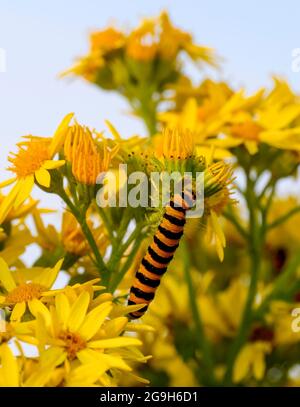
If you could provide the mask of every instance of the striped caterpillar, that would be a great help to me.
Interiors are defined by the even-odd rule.
[[[138,270],[137,270],[133,284],[130,290],[128,305],[146,304],[140,310],[130,313],[129,318],[134,319],[140,318],[147,310],[149,305],[154,298],[156,290],[160,283],[161,278],[167,270],[169,264],[172,259],[181,239],[186,219],[186,211],[193,207],[195,196],[192,192],[185,190],[182,195],[176,194],[170,201],[169,205],[166,206],[165,212],[151,243],[148,248],[146,253],[142,260]]]

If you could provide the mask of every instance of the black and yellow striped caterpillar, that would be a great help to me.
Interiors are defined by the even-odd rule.
[[[193,207],[195,196],[192,192],[185,190],[180,197],[178,193],[172,198],[166,207],[165,212],[151,243],[146,252],[136,273],[134,281],[130,291],[128,305],[145,304],[145,306],[138,310],[129,314],[130,319],[136,319],[142,317],[147,310],[149,305],[154,298],[156,290],[160,283],[161,278],[167,270],[169,264],[172,259],[181,239],[186,219],[186,211]]]

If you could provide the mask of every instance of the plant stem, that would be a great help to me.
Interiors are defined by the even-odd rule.
[[[262,241],[261,230],[257,221],[256,210],[257,203],[254,188],[254,181],[251,180],[249,171],[247,174],[247,180],[246,199],[249,212],[249,231],[248,236],[249,254],[251,262],[251,280],[245,305],[242,318],[237,335],[230,349],[227,364],[227,370],[224,377],[224,384],[229,386],[232,382],[232,376],[234,364],[237,356],[241,348],[247,339],[247,336],[251,325],[252,317],[252,310],[257,288],[258,279],[261,260],[261,243]]]
[[[207,375],[207,384],[212,385],[216,384],[216,381],[214,373],[214,368],[211,347],[206,337],[200,312],[198,305],[196,301],[196,296],[191,275],[191,268],[189,252],[185,242],[183,242],[184,246],[184,253],[185,257],[184,266],[184,272],[189,294],[189,298],[191,310],[195,327],[195,335],[199,349],[202,352],[203,362],[205,366]]]
[[[120,271],[116,274],[109,287],[109,291],[113,293],[118,286],[119,284],[122,280],[124,276],[129,269],[138,250],[140,246],[141,241],[138,239],[136,239],[131,251],[126,260],[123,266]]]
[[[75,217],[80,225],[83,233],[88,242],[93,253],[95,258],[95,262],[98,268],[99,273],[102,280],[104,284],[107,279],[107,268],[98,249],[97,244],[89,227],[86,221],[86,211],[81,212],[73,203],[67,195],[65,190],[59,191],[59,195],[64,201],[69,208],[72,213]]]

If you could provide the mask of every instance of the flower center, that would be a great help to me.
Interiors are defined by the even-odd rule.
[[[25,177],[32,174],[40,168],[45,161],[51,159],[49,152],[49,139],[31,139],[30,141],[26,141],[19,145],[19,150],[17,154],[13,154],[9,159],[12,165],[9,169],[10,171],[15,172],[18,177]]]
[[[59,338],[60,339],[61,339],[65,342],[65,346],[68,356],[69,360],[74,360],[76,357],[77,352],[78,352],[83,349],[86,348],[86,344],[85,340],[81,338],[81,336],[77,333],[73,333],[69,331],[64,331],[60,333]]]
[[[26,283],[20,285],[7,294],[6,298],[6,302],[9,303],[13,303],[13,304],[31,300],[35,298],[37,299],[41,297],[42,293],[45,289],[46,288],[40,285],[41,284],[30,283]]]

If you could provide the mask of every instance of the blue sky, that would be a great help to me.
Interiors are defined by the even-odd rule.
[[[278,74],[287,78],[296,90],[300,90],[300,73],[293,73],[291,69],[291,50],[300,46],[299,24],[300,4],[297,0],[278,1],[274,0],[239,2],[235,0],[220,1],[184,0],[139,0],[81,1],[71,0],[42,2],[37,0],[0,0],[1,9],[0,18],[0,47],[6,51],[7,71],[0,74],[0,107],[1,111],[0,130],[1,143],[0,154],[0,164],[2,169],[6,164],[6,156],[21,136],[30,133],[37,135],[51,135],[61,119],[67,112],[74,111],[80,122],[102,130],[104,118],[110,119],[124,135],[145,131],[140,123],[126,114],[128,108],[124,101],[114,93],[105,93],[81,80],[71,82],[57,79],[57,74],[71,65],[75,57],[84,54],[87,49],[87,38],[90,31],[97,28],[101,28],[112,22],[124,27],[134,26],[141,17],[158,14],[162,9],[168,9],[176,25],[192,32],[199,43],[214,47],[225,59],[223,71],[218,76],[226,79],[236,86],[245,86],[250,92],[263,85],[269,85],[271,74]],[[0,179],[5,178],[5,174],[1,173]]]

